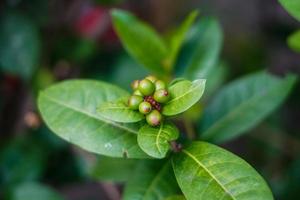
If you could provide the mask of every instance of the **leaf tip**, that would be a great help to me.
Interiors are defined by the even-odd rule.
[[[129,17],[131,15],[128,11],[116,8],[112,8],[114,9],[111,9],[110,13],[113,20],[120,19],[127,17]]]

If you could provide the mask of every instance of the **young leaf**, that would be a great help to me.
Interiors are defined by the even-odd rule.
[[[170,161],[167,162],[163,161],[152,160],[150,161],[144,161],[139,164],[134,172],[133,176],[129,181],[125,188],[124,194],[123,196],[123,200],[163,200],[167,197],[177,194],[180,191],[176,182]]]
[[[222,31],[219,23],[216,19],[212,18],[203,18],[199,23],[194,26],[189,35],[189,39],[183,49],[183,53],[187,51],[181,58],[179,65],[185,66],[184,76],[189,79],[207,78],[208,74],[212,72],[214,68],[218,63],[219,55],[221,50],[223,39]]]
[[[223,88],[214,98],[207,107],[205,111],[203,120],[201,125],[202,125],[203,134],[201,136],[203,139],[215,142],[225,142],[238,136],[253,127],[260,122],[280,105],[289,93],[296,80],[296,77],[291,75],[283,79],[274,76],[265,72],[260,72],[245,77],[231,83]]]
[[[95,180],[100,181],[125,182],[128,181],[131,177],[132,171],[135,167],[138,162],[134,159],[113,158],[109,157],[100,156],[94,165],[91,167],[90,172],[90,176],[92,176]]]
[[[38,32],[36,27],[30,20],[23,16],[19,14],[13,13],[8,13],[1,19],[0,24],[0,68],[7,73],[17,75],[21,77],[26,80],[30,79],[36,68],[38,64],[39,55],[40,51],[40,42]]]
[[[163,41],[155,31],[148,25],[138,19],[128,12],[116,9],[112,11],[112,18],[114,27],[124,46],[130,55],[136,59],[140,64],[147,68],[151,71],[159,75],[160,75],[166,71],[163,67],[163,62],[167,55],[167,48]]]
[[[279,1],[282,5],[288,12],[291,15],[300,21],[300,1],[296,0],[279,0]]]
[[[102,82],[86,80],[72,80],[57,84],[41,92],[38,99],[38,103],[39,109],[44,120],[51,130],[59,136],[68,141],[81,147],[86,150],[103,155],[117,157],[143,158],[148,157],[139,147],[137,143],[137,132],[140,127],[136,124],[126,124],[118,123],[102,117],[97,113],[96,108],[104,102],[114,101],[124,96],[130,95],[125,91],[115,86]]]
[[[144,125],[139,131],[137,140],[139,145],[141,149],[149,155],[156,158],[164,158],[169,150],[170,146],[169,142],[173,140],[176,140],[179,136],[179,132],[177,128],[171,123],[164,122],[166,123],[162,123],[159,127],[153,127],[149,125]]]
[[[49,187],[47,186],[36,183],[23,183],[15,188],[12,192],[10,200],[22,200],[26,199],[35,200],[63,200],[63,197],[58,193]]]
[[[195,11],[191,12],[181,25],[175,32],[172,36],[170,40],[170,51],[169,55],[170,65],[172,68],[173,66],[176,61],[177,55],[185,39],[186,34],[189,30],[191,26],[195,20],[198,14],[198,11]]]
[[[296,52],[300,53],[300,30],[297,31],[288,37],[288,43],[289,47],[295,51]]]
[[[203,94],[205,88],[205,84],[206,80],[204,79],[199,79],[192,82],[187,80],[177,82],[170,86],[169,89],[171,99],[168,103],[164,105],[163,110],[163,114],[167,116],[170,116],[175,115],[181,113],[185,111],[195,104],[200,99]]]
[[[240,158],[233,154],[221,148],[211,144],[203,142],[193,142],[189,147],[173,157],[173,166],[176,178],[181,189],[187,199],[188,200],[217,200],[221,199],[236,200],[252,199],[259,200],[272,200],[273,198],[271,191],[263,179],[250,165]]]
[[[123,98],[114,102],[108,102],[101,104],[97,110],[101,116],[112,121],[119,122],[128,123],[142,121],[140,120],[144,119],[144,115],[137,111],[135,111],[129,108],[126,102],[126,101],[129,97],[125,98]]]

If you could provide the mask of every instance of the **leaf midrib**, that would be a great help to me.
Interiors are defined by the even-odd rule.
[[[222,190],[230,196],[232,200],[238,200],[229,192],[231,191],[228,191],[210,171],[209,169],[204,166],[206,165],[204,165],[193,155],[188,151],[186,150],[182,150],[182,152],[188,156],[193,160],[202,168],[210,175],[208,176],[211,176],[214,181],[222,188]]]
[[[43,96],[54,103],[55,103],[59,105],[71,109],[69,110],[73,110],[82,114],[87,115],[87,116],[100,121],[104,123],[109,124],[115,127],[137,135],[138,133],[138,132],[134,130],[127,127],[123,126],[122,125],[106,119],[99,116],[96,116],[83,110],[76,108],[62,102],[58,101],[58,100],[47,95],[43,92],[40,94]]]
[[[195,90],[202,85],[196,85],[196,87],[192,87],[186,92],[179,96],[178,96],[175,98],[169,101],[166,105],[168,105],[172,103],[172,102],[184,97],[185,96],[189,93],[193,92]],[[193,83],[191,83],[191,86],[193,86]]]
[[[159,131],[156,137],[156,143],[155,141],[158,150],[160,154],[162,154],[161,150],[159,146],[158,141],[160,137],[160,135],[162,131],[164,124],[162,123],[160,127]]]

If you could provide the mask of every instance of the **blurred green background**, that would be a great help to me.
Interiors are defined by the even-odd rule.
[[[112,187],[110,174],[108,169],[115,168],[114,173],[119,172],[117,159],[111,166],[104,163],[106,158],[91,154],[65,142],[52,133],[42,122],[36,107],[36,98],[39,90],[63,79],[84,78],[108,81],[128,89],[131,81],[147,74],[147,70],[138,65],[124,50],[113,29],[109,12],[116,7],[129,10],[152,25],[161,33],[171,32],[175,26],[179,24],[189,12],[195,9],[200,11],[200,21],[202,16],[214,16],[220,21],[224,34],[224,42],[221,57],[226,73],[222,76],[214,75],[224,84],[229,81],[258,70],[265,69],[281,76],[290,72],[300,74],[300,54],[288,48],[287,37],[300,27],[300,23],[286,12],[276,0],[254,0],[250,1],[230,0],[106,0],[2,0],[0,4],[0,199],[25,200],[45,199],[92,200],[96,199],[119,200],[123,184]],[[300,199],[300,87],[298,83],[283,106],[247,134],[229,143],[224,144],[225,147],[245,159],[260,172],[270,185],[276,199],[288,200]],[[119,174],[118,180],[126,180],[131,171]],[[184,52],[178,61],[184,63]],[[126,165],[133,166],[133,162],[127,161]],[[184,51],[188,52],[188,45]]]

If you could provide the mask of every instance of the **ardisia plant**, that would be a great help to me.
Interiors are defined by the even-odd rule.
[[[259,123],[282,103],[291,90],[297,79],[294,75],[287,75],[283,79],[263,71],[248,75],[219,88],[224,83],[225,69],[218,60],[222,42],[222,35],[219,23],[214,18],[203,18],[193,26],[198,12],[192,12],[182,24],[164,37],[160,37],[153,28],[138,19],[128,12],[120,10],[114,10],[111,15],[115,30],[128,53],[154,76],[149,76],[141,80],[131,80],[133,90],[131,94],[118,86],[101,81],[87,80],[67,80],[50,87],[40,93],[38,100],[39,110],[44,120],[51,130],[62,138],[90,152],[106,156],[100,158],[100,165],[97,171],[117,182],[125,182],[123,200],[248,200],[272,200],[273,196],[266,182],[247,162],[230,152],[216,145],[233,139],[245,133]]]
[[[98,110],[99,115],[114,122],[127,123],[141,122],[141,126],[138,131],[137,140],[139,147],[148,155],[155,158],[164,158],[172,146],[174,151],[179,151],[180,145],[177,145],[175,141],[179,138],[179,132],[176,126],[167,118],[172,116],[177,115],[187,110],[195,104],[200,99],[203,94],[205,86],[205,79],[199,79],[192,82],[187,80],[181,80],[169,85],[153,76],[149,76],[142,80],[136,80],[132,83],[133,95],[122,97],[114,101],[101,104]]]

